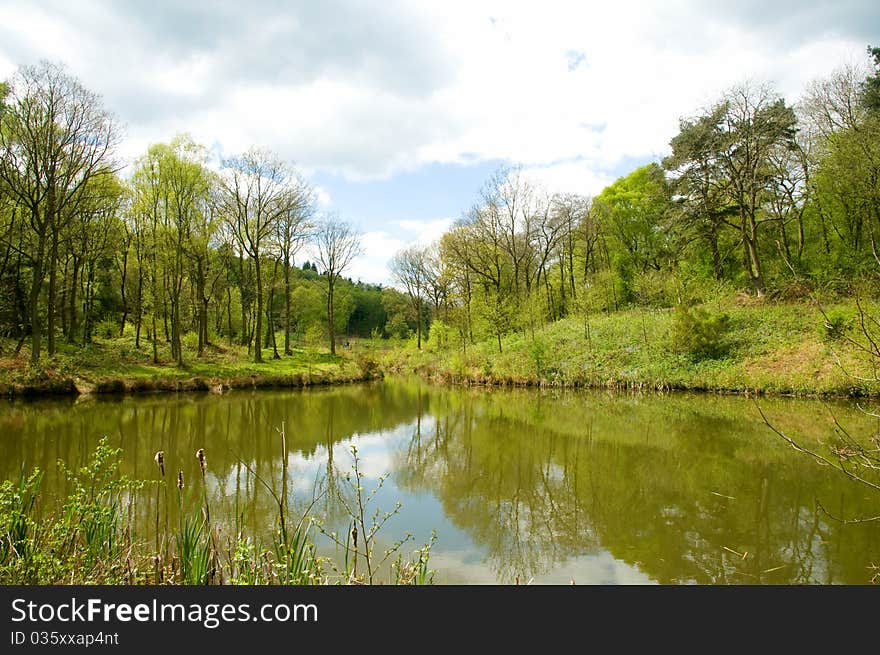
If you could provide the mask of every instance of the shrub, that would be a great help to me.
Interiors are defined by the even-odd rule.
[[[120,332],[120,325],[115,321],[110,319],[106,319],[98,323],[95,329],[95,333],[101,338],[106,339],[112,339],[118,337]]]
[[[535,338],[530,347],[530,353],[537,376],[541,377],[546,373],[547,352],[547,347],[545,342],[540,338]]]
[[[326,332],[323,326],[319,324],[312,324],[305,330],[304,339],[305,343],[314,348],[322,346],[327,338]]]
[[[678,297],[677,282],[675,276],[666,271],[650,270],[635,276],[633,284],[636,298],[639,304],[644,306],[665,308],[673,306]]]
[[[444,350],[449,346],[453,332],[452,328],[442,321],[438,319],[431,323],[428,333],[425,339],[434,350]]]
[[[188,350],[192,351],[196,351],[198,347],[198,339],[199,341],[198,333],[190,331],[185,333],[184,333],[181,339],[182,345]]]
[[[676,352],[687,354],[695,360],[716,359],[722,358],[727,355],[729,348],[727,337],[730,329],[728,314],[712,314],[701,308],[693,308],[689,309],[683,305],[679,305],[673,323],[673,346]]]
[[[357,351],[355,354],[355,361],[363,376],[370,379],[382,377],[382,371],[379,362],[372,356],[362,351]]]

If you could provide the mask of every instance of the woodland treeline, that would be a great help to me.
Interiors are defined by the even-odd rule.
[[[868,48],[868,63],[841,67],[832,76],[810,83],[796,103],[789,105],[770,84],[745,83],[730,89],[708,107],[682,120],[665,160],[638,168],[594,196],[548,194],[531,183],[520,169],[500,171],[488,181],[474,206],[432,247],[401,250],[392,261],[393,272],[410,299],[410,315],[424,317],[417,327],[419,345],[429,321],[434,320],[429,334],[442,342],[453,339],[463,347],[480,339],[495,339],[500,351],[504,334],[514,330],[529,332],[568,315],[613,310],[634,305],[653,307],[685,306],[719,294],[749,293],[754,296],[796,300],[817,292],[839,296],[876,292],[880,230],[880,48]]]
[[[314,191],[294,167],[270,152],[254,149],[210,167],[208,151],[185,135],[151,146],[125,173],[115,151],[122,134],[114,116],[102,106],[101,99],[55,63],[20,68],[0,90],[0,334],[16,341],[16,353],[29,344],[32,364],[55,354],[61,344],[89,344],[99,331],[106,338],[132,332],[136,347],[151,349],[154,363],[160,360],[158,343],[170,344],[171,359],[183,365],[185,349],[201,356],[211,343],[240,343],[259,362],[266,348],[275,356],[292,353],[292,339],[327,340],[334,353],[336,334],[383,335],[387,323],[406,312],[407,298],[392,288],[353,282],[343,276],[360,249],[359,235],[347,222],[318,213]],[[313,261],[294,261],[309,243]]]
[[[559,318],[633,306],[668,307],[696,302],[714,294],[747,291],[753,295],[797,299],[817,291],[842,295],[876,287],[880,222],[880,48],[869,48],[867,64],[844,66],[828,78],[810,83],[796,103],[789,105],[771,85],[749,83],[730,89],[710,106],[682,120],[665,159],[636,169],[594,196],[550,194],[533,184],[520,168],[500,170],[488,180],[473,207],[435,244],[397,252],[390,265],[401,290],[350,281],[344,274],[360,251],[359,234],[346,222],[319,213],[313,189],[293,166],[265,150],[254,149],[212,166],[206,149],[185,135],[152,146],[126,170],[116,155],[121,129],[99,98],[55,63],[20,68],[0,90],[0,335],[13,339],[17,351],[28,345],[32,364],[56,353],[60,343],[87,344],[95,337],[129,334],[159,362],[159,344],[169,344],[171,360],[183,365],[186,352],[200,357],[211,344],[232,343],[246,347],[255,361],[292,352],[296,340],[325,341],[335,353],[337,335],[414,337],[419,347],[427,336],[440,347],[492,339],[502,348],[502,336],[512,331],[533,331]],[[306,243],[314,261],[301,261]]]

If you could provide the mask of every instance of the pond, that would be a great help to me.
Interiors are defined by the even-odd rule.
[[[437,534],[430,561],[437,583],[701,583],[868,583],[880,561],[880,523],[844,524],[832,517],[855,518],[880,514],[880,495],[790,448],[762,423],[754,400],[741,397],[691,394],[638,395],[590,391],[448,388],[411,380],[391,380],[372,384],[303,390],[3,402],[0,406],[0,478],[16,478],[22,466],[44,469],[43,495],[61,497],[69,484],[56,463],[60,458],[70,467],[84,466],[102,435],[122,450],[122,471],[131,477],[154,480],[160,476],[152,455],[163,449],[172,493],[178,469],[191,489],[201,484],[196,449],[203,448],[207,457],[207,490],[213,519],[227,535],[234,532],[237,514],[249,533],[268,540],[276,526],[278,510],[267,486],[279,494],[286,476],[291,516],[304,511],[320,489],[326,490],[309,510],[331,530],[347,531],[348,518],[337,494],[353,493],[345,477],[353,465],[352,446],[356,446],[366,495],[387,475],[367,510],[397,511],[379,531],[377,551],[410,533],[414,538],[402,547],[407,554]],[[879,422],[850,404],[764,397],[757,402],[777,427],[813,446],[834,433],[833,415],[856,435],[877,435]],[[132,504],[142,540],[151,539],[158,498],[153,485],[140,492]],[[322,553],[338,558],[338,549],[315,530]],[[287,467],[282,466],[281,426],[286,434]]]

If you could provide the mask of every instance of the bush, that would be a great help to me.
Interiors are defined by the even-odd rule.
[[[673,323],[673,347],[676,352],[687,354],[695,360],[716,359],[722,358],[728,354],[729,348],[727,337],[730,330],[728,314],[712,314],[701,308],[695,308],[689,309],[683,305],[679,305]]]
[[[678,285],[675,276],[666,271],[650,270],[636,275],[633,283],[636,299],[640,305],[659,308],[672,307],[678,298]]]
[[[453,333],[453,329],[442,321],[438,319],[431,323],[428,333],[425,337],[425,341],[435,350],[443,350],[449,347]]]
[[[534,339],[529,350],[536,373],[539,377],[543,377],[546,372],[547,352],[547,347],[545,342],[539,337]]]
[[[370,355],[362,351],[358,351],[355,355],[355,360],[356,364],[360,370],[363,377],[370,379],[381,378],[382,376],[382,370],[378,361]]]
[[[414,334],[414,331],[410,329],[405,316],[401,313],[398,312],[388,318],[385,327],[385,332],[390,338],[407,339]]]
[[[326,331],[322,325],[318,324],[310,324],[306,330],[303,339],[308,346],[315,348],[322,346],[327,339]]]
[[[98,323],[95,329],[96,335],[104,339],[113,339],[118,337],[120,332],[120,324],[111,319],[106,319]]]
[[[196,351],[198,347],[198,343],[199,339],[198,334],[199,333],[190,331],[183,334],[181,341],[182,345],[189,351]]]

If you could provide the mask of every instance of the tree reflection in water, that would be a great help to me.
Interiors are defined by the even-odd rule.
[[[842,525],[816,510],[815,499],[840,516],[876,515],[877,497],[793,451],[768,432],[748,399],[702,395],[613,395],[602,392],[561,392],[440,388],[413,381],[392,382],[318,390],[61,402],[6,403],[0,409],[0,475],[15,478],[22,464],[46,469],[45,492],[63,494],[65,482],[55,471],[57,458],[79,467],[102,434],[124,449],[123,472],[143,478],[155,477],[154,452],[164,449],[169,470],[183,469],[187,479],[196,480],[194,453],[200,447],[208,451],[212,516],[231,531],[237,506],[250,530],[268,536],[277,511],[242,461],[280,488],[284,475],[278,431],[283,421],[287,435],[287,478],[295,513],[310,503],[316,485],[336,487],[350,465],[349,444],[356,443],[369,476],[391,473],[377,501],[389,511],[399,499],[405,507],[386,528],[389,542],[409,531],[422,543],[436,527],[439,537],[431,556],[440,581],[632,582],[689,583],[863,583],[871,580],[870,564],[880,562],[880,524]],[[826,408],[818,402],[765,398],[761,406],[779,427],[816,442],[833,429]],[[844,404],[834,410],[856,434],[876,430],[876,422]],[[148,539],[156,495],[146,491],[134,507]],[[345,518],[328,492],[317,511],[344,529]]]

